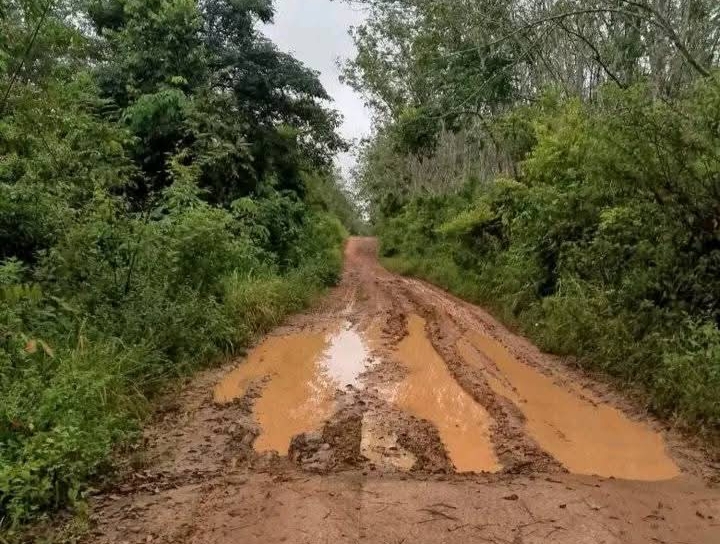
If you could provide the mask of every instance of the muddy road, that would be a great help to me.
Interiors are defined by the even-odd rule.
[[[144,444],[129,458],[125,482],[94,500],[91,542],[134,543],[432,543],[720,543],[720,490],[716,489],[717,469],[705,455],[641,412],[635,404],[556,358],[545,355],[481,310],[420,281],[398,277],[378,265],[375,240],[358,238],[348,241],[343,281],[316,309],[296,317],[264,339],[243,359],[196,377],[146,431]]]

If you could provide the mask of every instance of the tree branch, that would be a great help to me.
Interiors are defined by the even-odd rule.
[[[648,20],[666,32],[667,36],[673,44],[683,56],[699,73],[705,77],[710,77],[710,71],[699,63],[689,51],[667,19],[656,8],[644,3],[631,0],[620,0],[629,5],[645,11],[653,16],[657,21]]]
[[[41,16],[36,26],[23,55],[21,61],[13,72],[13,74],[3,97],[2,104],[0,104],[0,117],[4,114],[10,93],[34,45],[40,30],[46,19],[54,0],[48,0],[41,14]]]
[[[621,0],[629,5],[642,10],[651,15],[643,18],[662,30],[680,53],[693,68],[704,77],[710,77],[710,71],[695,59],[670,24],[657,10],[646,5],[628,0]],[[625,9],[609,8],[592,8],[569,11],[547,16],[530,22],[498,39],[489,43],[484,47],[492,47],[528,30],[546,23],[586,14],[615,13],[631,17],[637,17],[641,14]],[[454,52],[450,55],[459,54],[463,52]]]
[[[559,25],[565,32],[582,40],[594,53],[594,59],[607,75],[621,88],[627,88],[627,85],[620,81],[618,77],[614,74],[604,62],[599,51],[591,41],[579,32],[577,32],[569,28],[561,21],[560,21]]]

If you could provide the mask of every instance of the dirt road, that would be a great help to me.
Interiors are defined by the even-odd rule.
[[[298,316],[269,336],[242,360],[199,376],[180,394],[173,406],[146,431],[146,444],[131,457],[126,481],[113,492],[95,498],[91,542],[234,543],[493,543],[720,543],[720,492],[715,485],[718,468],[672,433],[640,412],[631,399],[627,400],[511,333],[485,312],[424,283],[392,275],[378,265],[374,239],[350,239],[342,282],[315,311]]]

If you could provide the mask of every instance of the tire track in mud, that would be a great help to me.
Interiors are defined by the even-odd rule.
[[[632,482],[571,474],[530,435],[520,393],[508,380],[508,395],[499,394],[492,380],[502,378],[499,365],[477,350],[473,365],[460,347],[471,333],[485,334],[501,343],[517,360],[554,379],[565,390],[599,406],[609,403],[608,395],[597,395],[522,339],[515,337],[481,310],[421,281],[397,277],[378,265],[373,239],[351,239],[346,249],[346,265],[341,284],[319,306],[292,319],[268,336],[247,358],[259,366],[255,374],[237,363],[197,376],[145,432],[143,443],[127,461],[122,482],[97,496],[90,521],[93,530],[86,542],[135,544],[154,543],[340,543],[539,542],[677,542],[708,544],[720,541],[720,494],[690,474],[711,474],[700,453],[681,448],[673,435],[671,453],[688,451],[682,464],[685,475],[670,481]],[[402,364],[400,355],[412,334],[417,334],[417,319],[424,319],[420,358],[425,362],[434,350],[453,382],[492,418],[488,436],[502,469],[499,473],[457,473],[437,425],[397,405],[397,390],[423,366]],[[296,389],[309,379],[332,408],[324,418],[311,420],[306,430],[287,437],[287,451],[273,452],[258,448],[267,418],[289,418],[294,406],[278,404],[277,415],[268,393],[283,396],[283,387]],[[276,361],[268,360],[267,346],[283,345],[284,338],[319,337],[296,380],[274,381],[290,360],[304,355],[292,347]],[[242,368],[235,398],[212,399],[215,388]],[[342,364],[344,359],[360,377],[346,387],[347,375],[328,372],[328,351]],[[331,350],[337,334],[358,334],[362,349],[354,338]],[[358,368],[357,350],[364,349],[363,364]],[[353,352],[343,356],[343,345]]]
[[[525,339],[513,335],[482,310],[418,280],[404,279],[405,293],[429,319],[429,334],[458,380],[467,390],[479,391],[478,402],[502,407],[501,413],[494,411],[501,423],[499,427],[502,448],[506,447],[505,437],[518,439],[515,452],[529,453],[528,458],[509,470],[544,471],[557,470],[652,481],[675,478],[683,471],[701,475],[703,470],[697,463],[697,457],[673,433],[663,433],[661,425],[649,418],[647,414],[607,388],[571,370],[556,358],[541,353]]]
[[[481,405],[490,413],[493,419],[493,442],[498,456],[506,473],[562,472],[566,470],[525,433],[525,418],[516,405],[505,398],[495,394],[488,383],[484,373],[467,365],[457,351],[456,344],[465,331],[451,313],[427,304],[407,285],[403,285],[405,295],[415,303],[416,311],[426,319],[429,338],[438,353],[440,353],[457,382]]]

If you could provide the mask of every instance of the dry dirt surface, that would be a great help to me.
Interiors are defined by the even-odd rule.
[[[708,456],[641,411],[638,404],[511,333],[482,309],[457,299],[426,283],[393,275],[378,264],[374,239],[356,238],[348,241],[343,281],[316,309],[296,317],[264,339],[242,359],[196,377],[148,429],[122,484],[93,499],[91,543],[370,543],[395,544],[446,543],[720,543],[720,490],[716,487],[717,469]]]

